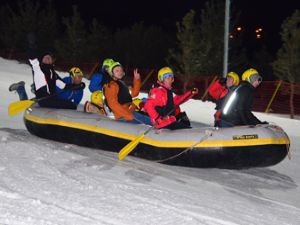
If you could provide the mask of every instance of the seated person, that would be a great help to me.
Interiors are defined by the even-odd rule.
[[[104,60],[102,66],[101,70],[97,72],[92,75],[91,80],[89,85],[89,89],[91,93],[95,92],[96,91],[102,91],[103,87],[106,83],[109,83],[110,79],[111,79],[109,74],[108,73],[109,66],[113,63],[114,63],[114,60],[109,58]]]
[[[138,96],[140,90],[141,84],[140,75],[137,69],[134,70],[133,86],[130,94],[129,88],[122,80],[125,74],[122,66],[119,62],[115,62],[109,66],[109,73],[112,79],[109,83],[104,86],[104,92],[107,105],[114,115],[115,119],[129,122],[134,123],[143,123],[151,125],[150,118],[135,111],[136,107],[132,102],[132,98]]]
[[[172,129],[170,130],[178,129],[191,128],[189,121],[185,114],[180,113],[179,105],[184,102],[188,100],[198,93],[198,89],[194,89],[185,93],[182,95],[177,95],[173,96],[172,85],[174,81],[174,74],[171,68],[167,67],[164,67],[158,71],[158,79],[156,87],[152,88],[150,91],[149,97],[146,102],[144,107],[151,119],[152,124],[158,129],[163,128]],[[178,118],[175,117],[178,116]]]
[[[220,127],[230,127],[235,126],[248,125],[267,124],[267,122],[263,122],[258,119],[254,115],[251,111],[252,110],[253,98],[255,90],[262,82],[262,78],[256,70],[251,68],[245,71],[242,76],[243,80],[239,86],[232,92],[226,97],[222,106],[219,124]]]
[[[83,95],[83,91],[84,85],[82,82],[83,74],[81,70],[77,67],[73,67],[69,72],[69,76],[64,78],[63,77],[63,81],[69,89],[63,90],[58,87],[56,87],[56,91],[59,99],[70,101],[75,104],[78,105],[82,99]],[[73,89],[73,85],[82,85],[82,88],[77,88]]]
[[[240,80],[238,74],[237,74],[233,72],[229,72],[226,78],[221,78],[214,82],[208,89],[208,91],[210,95],[216,103],[216,112],[214,115],[215,121],[214,125],[215,127],[219,127],[219,123],[221,111],[220,110],[226,96],[238,86]]]
[[[77,105],[73,102],[60,99],[57,97],[56,88],[57,86],[61,89],[68,89],[70,86],[66,85],[54,69],[53,60],[52,55],[48,53],[44,53],[40,59],[37,55],[37,47],[34,33],[27,34],[28,48],[29,62],[32,68],[34,88],[34,90],[38,104],[42,107],[55,108],[72,109],[76,109]],[[81,83],[76,87],[82,88]],[[75,86],[72,87],[75,88]]]

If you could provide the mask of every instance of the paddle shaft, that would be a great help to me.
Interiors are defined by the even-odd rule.
[[[59,94],[68,90],[72,90],[76,88],[74,87],[72,88],[64,89],[58,92],[51,95],[42,97],[38,99],[24,100],[19,101],[11,103],[8,108],[8,114],[11,116],[15,115],[25,110],[33,104],[47,99],[52,98]],[[85,86],[84,84],[83,87]]]
[[[130,154],[144,137],[147,134],[152,130],[154,129],[157,124],[157,123],[150,127],[141,135],[136,138],[121,149],[118,155],[119,160],[123,160],[128,154]],[[189,95],[182,100],[178,105],[168,112],[166,116],[168,116],[173,113],[176,109],[178,107],[192,96],[195,94],[191,93],[193,94]]]

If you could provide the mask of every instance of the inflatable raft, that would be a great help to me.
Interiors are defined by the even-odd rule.
[[[174,130],[174,131],[164,129],[158,130],[153,129],[145,136],[131,154],[132,155],[146,159],[167,164],[192,167],[209,168],[237,168],[264,167],[277,164],[285,158],[288,152],[290,142],[288,137],[284,131],[279,127],[274,125],[248,126],[218,129],[200,125],[191,129]],[[98,115],[72,110],[41,108],[37,106],[33,106],[25,111],[24,116],[25,125],[29,132],[37,136],[48,139],[115,152],[119,152],[124,146],[147,130],[149,126],[141,124],[133,124],[114,120],[110,118]]]

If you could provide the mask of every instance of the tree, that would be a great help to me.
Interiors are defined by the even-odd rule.
[[[62,39],[57,41],[56,40],[55,46],[56,52],[57,50],[59,56],[72,62],[79,62],[77,61],[84,60],[86,56],[87,57],[84,53],[87,45],[86,38],[87,34],[86,32],[84,23],[80,16],[80,15],[78,11],[78,7],[75,5],[73,5],[73,16],[70,18],[63,18],[62,21],[66,28],[65,32]]]
[[[112,54],[111,53],[112,39],[113,35],[111,31],[108,28],[101,24],[95,19],[93,19],[92,23],[89,29],[89,31],[87,35],[87,46],[86,46],[84,55],[88,56],[89,59],[99,61],[105,58],[113,58]]]
[[[151,68],[163,65],[163,60],[167,53],[170,46],[169,36],[160,28],[155,26],[145,26],[143,22],[140,22],[135,24],[129,28],[118,29],[114,34],[114,42],[112,46],[112,51],[117,59],[121,61],[125,65],[132,67],[136,67]]]
[[[191,10],[184,16],[181,22],[176,22],[177,28],[177,49],[170,49],[168,58],[167,56],[167,61],[173,68],[179,72],[178,76],[183,77],[184,75],[184,81],[183,86],[184,92],[187,88],[187,86],[190,81],[192,77],[199,73],[201,69],[201,64],[202,60],[201,59],[207,55],[207,51],[203,52],[199,52],[201,44],[203,43],[200,37],[200,26],[195,21],[195,11]]]
[[[171,66],[179,71],[184,81],[184,90],[186,90],[188,84],[192,78],[200,75],[221,74],[223,66],[223,51],[224,15],[224,3],[211,0],[205,4],[205,8],[201,12],[200,23],[196,22],[196,14],[194,10],[189,11],[183,18],[181,22],[177,22],[177,48],[169,50],[169,55],[167,59]]]
[[[262,46],[261,49],[257,50],[253,53],[253,57],[248,68],[251,67],[252,67],[258,70],[258,71],[262,71],[261,73],[263,77],[264,80],[270,80],[274,79],[273,74],[272,65],[272,61],[273,63],[274,59],[265,46]]]
[[[1,21],[0,28],[1,26],[1,34],[0,39],[3,45],[10,50],[9,58],[11,57],[14,50],[16,49],[25,51],[27,47],[26,36],[29,32],[35,32],[37,37],[40,50],[44,51],[49,49],[53,45],[55,36],[57,35],[57,16],[55,11],[50,0],[42,7],[39,2],[34,2],[30,0],[25,0],[17,3],[17,7],[11,7],[10,5],[6,5],[1,8],[1,11],[5,12],[5,19]]]
[[[273,62],[273,69],[277,77],[283,80],[286,80],[290,82],[291,93],[290,94],[290,100],[291,118],[295,117],[294,116],[294,95],[295,89],[294,84],[300,81],[300,69],[299,71],[300,65],[300,13],[297,9],[293,14],[293,15],[285,20],[282,25],[281,38],[283,43],[282,47],[278,50],[277,55],[277,60]]]

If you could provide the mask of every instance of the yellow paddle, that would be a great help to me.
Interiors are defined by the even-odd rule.
[[[21,100],[23,101],[19,101],[11,103],[8,108],[8,115],[12,116],[17,114],[21,112],[22,112],[36,102],[32,100]]]
[[[155,126],[151,126],[153,127],[148,128],[148,130],[141,135],[136,138],[132,141],[127,144],[127,145],[122,148],[118,154],[118,156],[119,160],[123,160],[128,154],[134,150],[134,149],[140,142],[148,132],[155,128]]]
[[[147,129],[143,134],[139,136],[122,148],[118,154],[118,156],[119,160],[123,160],[129,153],[133,151],[136,146],[137,146],[147,133],[151,131],[151,130],[155,128],[155,125],[153,125],[153,126]],[[178,108],[179,106],[179,105],[183,103],[196,93],[193,90],[191,94],[191,95],[188,96],[181,101],[177,106]],[[174,112],[175,108],[173,108],[167,115],[167,116]]]
[[[37,99],[27,100],[23,100],[11,103],[8,108],[8,115],[12,116],[24,111],[25,110],[33,104],[49,98],[51,98],[55,96],[68,90],[76,90],[79,88],[84,89],[85,87],[85,85],[82,81],[80,84],[72,86],[67,89],[64,89],[59,92],[55,93],[51,95],[47,96]]]

